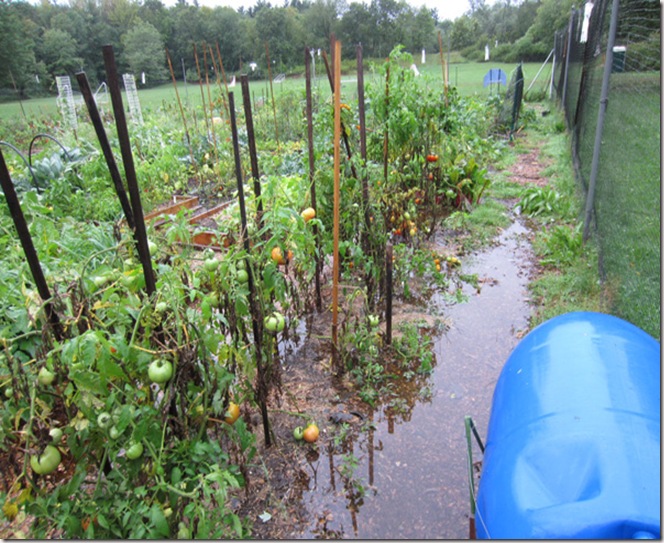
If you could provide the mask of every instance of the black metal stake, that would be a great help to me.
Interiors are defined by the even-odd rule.
[[[263,204],[261,196],[261,188],[257,156],[257,152],[252,112],[251,99],[249,88],[248,76],[244,73],[241,77],[241,83],[247,133],[251,167],[255,197],[257,201],[257,220],[260,231],[263,227]]]
[[[133,231],[135,230],[135,223],[131,206],[125,190],[121,176],[116,162],[100,115],[95,101],[85,72],[79,72],[76,75],[83,98],[85,102],[93,125],[109,170],[112,180],[129,228]]]
[[[262,415],[265,443],[266,447],[271,446],[271,439],[267,405],[267,384],[265,380],[265,369],[263,365],[262,340],[263,325],[261,311],[256,299],[255,288],[252,267],[247,266],[248,284],[252,322],[252,328],[256,352],[257,382],[257,398]],[[243,184],[238,135],[233,91],[228,94],[233,148],[235,163],[235,171],[238,187],[238,194],[241,222],[241,235],[245,251],[249,254],[250,248],[247,226],[247,220]]]
[[[305,75],[306,97],[307,132],[308,142],[309,178],[310,187],[311,205],[316,212],[317,206],[315,180],[315,163],[313,137],[313,113],[312,96],[311,73],[310,65],[311,59],[309,48],[305,47]],[[320,253],[320,233],[317,225],[313,225],[313,231],[316,243],[315,256],[315,277],[316,307],[319,313],[322,309],[321,281],[320,278],[322,266],[322,261]]]
[[[129,189],[132,210],[135,221],[134,235],[137,245],[139,255],[143,268],[146,284],[146,289],[149,296],[153,295],[156,291],[156,284],[152,267],[140,196],[126,121],[113,49],[112,45],[107,45],[102,47],[107,78],[107,83],[111,98],[127,184]]]
[[[392,308],[393,286],[392,284],[393,280],[393,248],[391,243],[387,243],[385,254],[386,262],[385,261],[386,270],[386,344],[390,345],[392,341]]]
[[[57,340],[61,341],[64,337],[62,326],[51,302],[51,295],[47,284],[24,216],[21,209],[19,201],[1,150],[0,151],[0,182],[15,226],[39,294],[44,302],[45,313]]]

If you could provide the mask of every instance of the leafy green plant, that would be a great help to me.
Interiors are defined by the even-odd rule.
[[[549,187],[528,186],[523,192],[519,201],[518,206],[522,213],[532,216],[549,215],[559,212],[560,208],[561,197],[559,193],[553,189]]]

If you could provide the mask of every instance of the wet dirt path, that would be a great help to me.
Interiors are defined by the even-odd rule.
[[[502,232],[491,247],[464,259],[462,274],[478,274],[480,289],[464,286],[469,299],[464,303],[447,306],[441,297],[433,296],[428,310],[443,315],[450,328],[435,336],[436,365],[425,386],[428,393],[415,398],[403,398],[408,408],[401,412],[380,408],[372,415],[374,430],[358,432],[356,438],[336,447],[330,442],[300,467],[309,477],[308,489],[302,493],[302,503],[311,514],[309,525],[292,536],[304,538],[421,539],[467,539],[470,509],[464,415],[472,415],[481,436],[485,437],[494,386],[505,361],[527,327],[530,313],[527,297],[528,271],[532,263],[526,228],[517,219],[511,226]],[[474,445],[474,460],[481,459],[478,447]]]

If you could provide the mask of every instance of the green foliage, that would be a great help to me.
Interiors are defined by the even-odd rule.
[[[530,216],[550,215],[559,211],[561,203],[561,197],[559,193],[553,189],[547,186],[541,187],[531,185],[523,189],[521,197],[518,204],[518,208],[523,213]]]

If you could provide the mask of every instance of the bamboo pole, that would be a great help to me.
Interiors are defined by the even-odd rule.
[[[223,64],[223,62],[218,41],[216,43],[216,47],[219,63],[219,64],[223,79],[226,93],[223,97],[223,102],[227,115],[229,112],[229,108],[226,99],[229,93],[227,79]]]
[[[190,135],[187,124],[186,118],[178,90],[170,56],[167,47],[165,50],[171,76],[176,95],[176,98],[178,103],[189,150],[191,163],[196,173],[197,177],[199,177],[199,185],[201,182],[193,152]]]
[[[442,38],[441,32],[439,30],[438,35],[438,39],[441,64],[443,76],[445,101],[447,106],[448,94],[448,82],[447,71],[445,67],[445,62],[443,53]]]
[[[269,81],[272,104],[274,120],[275,130],[275,137],[277,144],[277,149],[280,150],[279,136],[278,129],[276,110],[276,106],[273,88],[272,74],[271,67],[269,52],[268,43],[266,42],[264,43],[265,47],[268,72],[268,77]]]
[[[312,208],[317,212],[317,206],[315,180],[315,163],[313,136],[313,109],[312,100],[311,61],[311,57],[309,48],[305,47],[305,76],[306,98],[307,131],[308,145],[309,177],[311,204]],[[316,306],[319,313],[322,309],[321,283],[320,278],[322,263],[320,252],[320,232],[317,225],[313,224],[313,231],[316,245],[315,252],[315,261],[316,265],[315,276]]]
[[[332,327],[333,355],[333,366],[337,372],[339,364],[338,341],[338,316],[339,264],[339,240],[340,218],[340,140],[341,136],[340,87],[341,45],[339,41],[334,42],[334,55],[333,60],[335,69],[334,76],[334,178],[333,201],[334,208],[333,237],[333,278],[332,301],[333,318]]]
[[[211,46],[208,46],[211,60],[215,71],[217,84],[218,88],[219,88],[221,104],[223,105],[226,112],[228,111],[225,101],[224,93],[221,84],[221,80],[220,71]],[[213,131],[214,129],[214,121],[213,123]],[[221,107],[220,109],[220,114],[221,116]]]
[[[203,43],[204,50],[204,54],[203,61],[204,59],[205,78],[208,97],[210,110],[209,109],[210,121],[210,133],[212,136],[213,141],[214,153],[215,162],[218,162],[218,151],[217,144],[216,133],[214,129],[213,119],[214,115],[214,106],[212,98],[209,80],[207,61],[207,45]]]
[[[200,66],[198,57],[196,43],[193,44],[195,61],[197,69],[198,78],[203,110],[203,116],[204,116],[207,133],[209,136],[210,130],[208,120],[205,97],[203,88],[203,84],[201,74]]]

